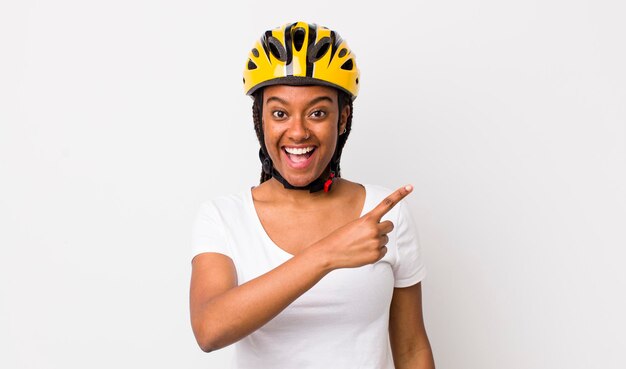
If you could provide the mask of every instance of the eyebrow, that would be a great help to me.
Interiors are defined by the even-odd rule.
[[[323,95],[325,96],[320,96],[315,98],[308,103],[307,106],[310,106],[322,101],[327,101],[331,103],[335,103],[331,97],[327,96]],[[286,105],[290,105],[287,101],[275,96],[271,96],[264,102],[267,104],[273,101],[276,101],[280,103]]]

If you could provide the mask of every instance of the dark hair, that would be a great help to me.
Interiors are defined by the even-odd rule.
[[[339,135],[338,137],[336,150],[334,158],[335,165],[334,166],[336,177],[340,177],[340,160],[342,152],[348,137],[351,130],[351,125],[353,114],[353,100],[351,95],[341,90],[337,89],[338,95],[339,119],[341,119],[341,113],[346,105],[350,107],[350,111],[345,128],[346,129],[345,133]],[[254,100],[252,106],[254,125],[254,129],[258,140],[262,148],[266,151],[264,141],[262,122],[263,87],[252,94]],[[260,184],[272,178],[271,175],[262,170],[261,169]],[[337,129],[339,130],[340,125],[338,120]]]

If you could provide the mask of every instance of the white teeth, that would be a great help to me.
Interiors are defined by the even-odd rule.
[[[293,148],[285,147],[285,151],[290,154],[301,155],[309,152],[313,150],[315,148],[311,146],[312,147],[300,148]]]

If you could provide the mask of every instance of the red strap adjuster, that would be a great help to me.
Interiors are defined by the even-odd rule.
[[[331,171],[329,179],[324,183],[324,192],[329,192],[331,186],[333,182],[333,179],[335,175],[333,171]]]

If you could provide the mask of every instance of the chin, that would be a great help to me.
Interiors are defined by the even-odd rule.
[[[280,171],[281,175],[293,186],[297,187],[301,187],[309,185],[310,183],[314,181],[323,173],[323,169],[316,171],[305,171],[307,172],[294,173],[293,169],[289,168],[285,168],[285,172]]]
[[[293,186],[297,187],[301,187],[306,186],[319,177],[299,176],[294,177],[290,176],[291,177],[285,177],[286,180]]]

